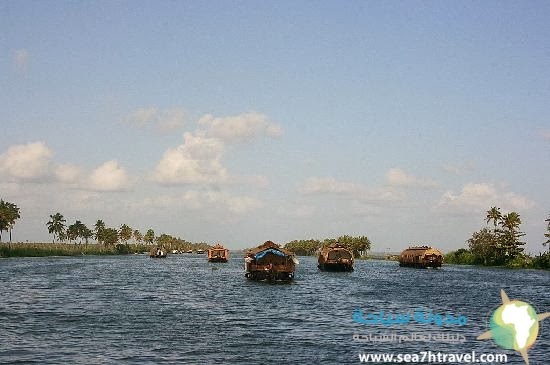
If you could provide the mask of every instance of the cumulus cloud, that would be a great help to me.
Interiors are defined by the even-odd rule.
[[[227,192],[209,190],[205,191],[193,190],[189,190],[179,195],[163,195],[152,198],[148,198],[136,204],[135,207],[143,209],[156,208],[156,209],[163,208],[193,210],[208,212],[214,211],[219,212],[224,211],[240,215],[248,213],[261,208],[264,204],[259,200],[251,196],[234,195]]]
[[[282,129],[280,125],[270,122],[265,114],[253,112],[233,116],[223,117],[215,117],[209,114],[205,115],[199,119],[199,125],[204,128],[207,136],[218,138],[225,141],[232,142],[244,142],[263,135],[273,137],[277,137],[282,135]]]
[[[406,173],[406,172],[398,168],[392,168],[387,172],[386,177],[387,182],[390,186],[409,187],[417,187],[428,188],[437,187],[438,183],[430,179],[422,179]]]
[[[30,56],[29,52],[25,49],[18,49],[13,52],[13,61],[15,66],[18,71],[25,72],[28,66],[28,61],[29,63]]]
[[[397,190],[390,186],[386,187],[377,188],[351,182],[341,181],[331,177],[309,177],[298,189],[304,194],[309,195],[313,194],[334,195],[338,195],[350,198],[357,201],[365,203],[370,203],[395,201],[399,201],[405,199],[405,194],[401,191]]]
[[[498,206],[507,211],[520,211],[528,209],[534,206],[534,202],[528,198],[512,192],[503,191],[497,188],[493,184],[487,183],[469,183],[463,186],[461,192],[457,193],[450,191],[444,193],[436,207],[437,208],[446,210],[451,209],[458,212],[478,212],[491,206]]]
[[[221,183],[228,181],[228,173],[221,163],[221,159],[224,152],[224,146],[223,142],[215,138],[211,138],[199,136],[188,132],[184,134],[184,143],[172,149],[167,150],[158,164],[155,169],[153,179],[162,184],[216,183]]]
[[[7,176],[8,179],[19,180],[39,180],[48,176],[50,172],[51,160],[53,152],[45,143],[41,142],[33,142],[26,144],[9,147],[7,151],[0,156],[0,174]]]
[[[181,108],[175,108],[160,110],[154,106],[149,107],[139,108],[132,112],[123,119],[125,123],[139,126],[140,127],[154,127],[159,129],[162,131],[169,131],[181,128],[185,122],[186,112]]]
[[[120,191],[127,190],[130,186],[130,179],[125,169],[119,166],[118,161],[112,160],[104,163],[92,171],[86,182],[86,187],[91,190],[98,191]]]
[[[74,165],[70,164],[60,164],[55,169],[55,176],[58,181],[67,184],[75,184],[79,182],[81,178],[82,172],[80,168]]]

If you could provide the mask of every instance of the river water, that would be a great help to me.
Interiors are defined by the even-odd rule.
[[[511,299],[520,299],[533,304],[537,312],[550,312],[550,272],[531,270],[511,270],[462,266],[446,266],[440,270],[401,269],[396,262],[374,261],[357,261],[354,273],[319,273],[314,257],[301,257],[294,282],[290,284],[273,284],[253,282],[244,278],[242,257],[235,253],[228,263],[207,263],[205,255],[170,255],[167,259],[150,259],[147,255],[28,258],[0,259],[0,363],[5,364],[339,364],[359,364],[359,353],[417,353],[423,351],[450,353],[508,353],[508,364],[524,364],[521,356],[513,351],[501,349],[490,340],[478,341],[476,337],[487,330],[487,320],[493,310],[501,304],[500,291],[502,287]],[[364,314],[379,312],[398,314],[419,311],[468,317],[465,326],[411,323],[405,324],[363,324],[352,320],[356,308]],[[401,343],[364,340],[368,336],[414,333],[446,333],[463,335],[462,343],[405,341]],[[528,353],[531,365],[550,365],[550,319],[542,322],[538,340]],[[361,342],[353,338],[354,334],[364,335]]]

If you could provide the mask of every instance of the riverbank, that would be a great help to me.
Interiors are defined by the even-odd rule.
[[[111,246],[107,246],[98,244],[77,244],[55,243],[2,243],[0,246],[0,257],[6,258],[11,257],[35,257],[58,256],[102,255],[116,255],[147,252],[151,247],[143,244],[119,244]]]

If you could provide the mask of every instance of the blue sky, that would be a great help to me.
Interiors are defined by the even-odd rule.
[[[465,246],[465,241],[484,224],[485,211],[495,205],[521,214],[529,252],[539,252],[550,207],[550,40],[550,5],[546,2],[390,2],[386,1],[314,2],[307,1],[119,2],[5,1],[0,4],[0,117],[2,128],[0,143],[0,196],[21,206],[22,217],[13,232],[15,240],[49,240],[45,224],[50,214],[60,211],[71,224],[76,218],[91,226],[99,218],[115,228],[124,223],[138,229],[167,233],[194,241],[222,242],[231,248],[249,247],[270,239],[282,243],[293,239],[334,237],[342,234],[367,235],[374,243],[373,249],[398,251],[412,243],[429,243],[447,251]]]

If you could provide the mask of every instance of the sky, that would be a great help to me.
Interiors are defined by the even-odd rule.
[[[344,234],[369,236],[374,252],[397,252],[412,244],[429,244],[446,251],[465,247],[472,233],[486,226],[485,212],[493,206],[520,213],[527,252],[540,253],[550,209],[550,2],[544,1],[156,1],[9,1],[0,1],[0,198],[19,205],[22,216],[13,229],[13,241],[51,241],[46,225],[50,215],[60,211],[70,224],[79,219],[90,227],[99,219],[115,229],[124,223],[145,232],[148,228],[195,242],[219,242],[232,249],[251,247],[268,240],[283,243],[296,239],[337,237]]]

